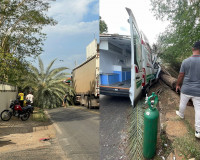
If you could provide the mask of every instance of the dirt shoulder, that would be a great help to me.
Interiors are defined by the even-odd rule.
[[[194,107],[192,106],[187,106],[185,113],[185,117],[183,120],[178,117],[175,112],[175,111],[179,109],[179,105],[180,99],[179,95],[172,90],[160,80],[158,83],[151,87],[150,91],[150,95],[153,92],[157,93],[159,97],[159,102],[160,124],[160,133],[158,141],[158,147],[157,156],[153,159],[165,159],[163,158],[170,160],[174,158],[176,158],[176,160],[188,159],[193,158],[200,159],[200,140],[195,138],[194,133],[195,133],[194,122],[195,116]]]
[[[0,121],[0,148],[1,152],[0,155],[0,159],[13,159],[17,160],[20,159],[36,159],[40,160],[47,159],[64,159],[63,155],[62,150],[59,146],[56,136],[56,131],[53,125],[50,120],[46,120],[45,122],[35,121],[34,122],[33,117],[30,117],[30,119],[26,121],[22,121],[16,117],[12,117],[12,118],[9,122]]]

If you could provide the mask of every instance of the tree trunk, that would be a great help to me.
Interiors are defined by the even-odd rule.
[[[165,74],[161,74],[161,79],[169,86],[174,90],[175,90],[177,81],[177,79],[171,76]]]

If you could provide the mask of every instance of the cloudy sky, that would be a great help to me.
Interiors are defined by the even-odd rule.
[[[167,26],[168,22],[163,22],[156,20],[156,18],[152,15],[154,14],[150,11],[151,7],[150,4],[150,0],[100,0],[100,15],[105,22],[107,23],[108,27],[108,32],[111,33],[116,33],[125,35],[129,35],[130,34],[129,25],[127,21],[128,17],[128,14],[124,7],[126,7],[131,9],[136,19],[139,29],[143,31],[149,40],[150,44],[156,43],[156,39],[159,33],[164,31],[165,27]]]
[[[51,7],[48,12],[48,15],[54,18],[58,23],[56,26],[48,26],[44,28],[44,32],[47,34],[47,38],[44,44],[44,53],[40,56],[44,62],[46,67],[49,63],[49,62],[56,58],[58,59],[54,67],[66,66],[70,68],[69,73],[75,66],[75,61],[77,61],[77,64],[80,64],[86,60],[86,46],[93,40],[95,36],[97,37],[99,33],[99,0],[57,0],[51,3]]]

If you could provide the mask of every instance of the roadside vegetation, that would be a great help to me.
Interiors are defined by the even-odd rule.
[[[11,1],[5,0],[1,0],[0,11],[0,81],[5,82],[18,87],[26,92],[31,91],[33,92],[35,106],[42,108],[54,108],[62,105],[63,98],[66,93],[68,94],[68,101],[73,103],[73,89],[64,83],[63,84],[63,80],[66,80],[68,74],[64,71],[68,68],[62,67],[54,69],[51,68],[55,61],[54,59],[45,70],[43,64],[42,60],[38,57],[39,63],[39,67],[36,67],[30,64],[27,60],[28,57],[31,57],[35,59],[43,52],[43,43],[46,38],[46,34],[42,32],[43,27],[49,25],[56,25],[56,21],[50,17],[47,16],[47,12],[50,7],[50,1],[36,0],[38,1],[20,0]]]
[[[188,57],[191,56],[191,51],[192,47],[195,42],[200,40],[200,36],[199,32],[200,28],[200,9],[199,11],[200,5],[200,1],[196,0],[176,0],[178,1],[170,0],[165,1],[155,0],[151,0],[152,10],[156,18],[163,21],[168,21],[169,25],[166,29],[159,37],[156,44],[156,51],[165,63],[168,63],[170,67],[174,69],[178,72],[180,68],[180,66],[183,60]]]
[[[35,107],[34,114],[32,116],[32,120],[36,121],[43,122],[49,121],[49,119],[46,114],[45,115],[44,109]]]
[[[41,0],[34,1],[22,0],[9,1],[7,0],[1,0],[0,11],[0,81],[6,82],[15,85],[20,85],[22,76],[27,74],[28,68],[28,63],[25,58],[30,57],[35,57],[39,55],[43,52],[42,46],[46,36],[42,31],[43,27],[47,25],[55,25],[56,21],[49,17],[46,14],[50,6],[49,2]]]
[[[99,28],[100,32],[99,30],[100,34],[107,33],[108,31],[108,29],[107,25],[104,20],[103,21],[100,15],[99,20]]]
[[[29,73],[25,78],[23,82],[21,87],[28,90],[33,92],[34,96],[35,105],[40,108],[55,108],[62,105],[63,98],[66,93],[70,87],[62,81],[65,80],[68,73],[64,72],[62,72],[69,68],[63,67],[51,69],[56,59],[51,62],[46,69],[45,69],[42,61],[39,56],[38,60],[39,62],[39,69],[36,67],[30,64],[29,67],[30,68]]]

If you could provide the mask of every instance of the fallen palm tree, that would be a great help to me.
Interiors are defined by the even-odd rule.
[[[176,88],[177,79],[171,76],[164,73],[161,73],[161,77],[162,81],[170,87],[171,87],[171,89],[175,90]]]

